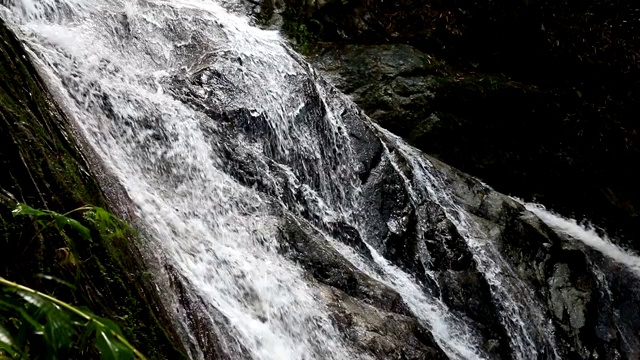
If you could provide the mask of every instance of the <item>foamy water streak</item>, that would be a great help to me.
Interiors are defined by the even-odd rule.
[[[367,261],[351,248],[333,240],[333,246],[358,269],[368,274],[373,278],[390,287],[400,294],[410,309],[416,316],[422,325],[431,330],[436,341],[451,360],[479,360],[485,358],[478,343],[478,336],[469,328],[465,322],[454,315],[440,299],[435,298],[419,286],[414,278],[390,262],[382,256],[372,247],[368,247],[378,268],[372,268]]]
[[[534,214],[555,231],[580,241],[586,245],[600,252],[614,261],[624,265],[640,278],[640,257],[629,251],[623,249],[613,243],[605,236],[601,236],[592,228],[578,224],[577,220],[565,218],[549,211],[541,205],[532,203],[525,203],[525,207]]]
[[[511,267],[502,257],[495,245],[491,235],[485,233],[455,200],[451,190],[445,185],[436,169],[423,154],[414,148],[409,146],[400,138],[380,129],[384,133],[390,138],[395,139],[395,144],[411,166],[413,179],[408,179],[413,185],[411,190],[415,198],[430,198],[440,205],[448,218],[455,226],[466,242],[478,269],[482,272],[490,286],[493,297],[500,307],[501,321],[506,328],[513,356],[517,359],[559,359],[553,328],[545,317],[543,308],[531,294],[529,285],[520,280]]]

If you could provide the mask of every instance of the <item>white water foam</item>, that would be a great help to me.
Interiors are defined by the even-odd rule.
[[[555,231],[573,238],[598,251],[614,261],[624,265],[640,278],[640,257],[630,251],[621,248],[613,243],[606,235],[601,236],[591,227],[580,225],[576,220],[565,218],[559,215],[549,211],[543,206],[539,204],[529,203],[524,203],[525,207],[534,214]]]
[[[82,130],[105,162],[123,183],[137,208],[137,212],[162,249],[203,298],[225,316],[238,339],[254,359],[340,359],[358,357],[344,343],[342,335],[334,328],[316,290],[307,285],[300,268],[277,253],[275,241],[275,219],[270,217],[262,194],[239,184],[226,174],[218,154],[212,150],[211,142],[221,140],[209,138],[202,128],[215,126],[207,117],[178,101],[168,92],[171,75],[207,65],[218,69],[239,84],[254,84],[242,94],[232,94],[218,100],[231,108],[251,108],[280,120],[272,123],[279,138],[301,135],[289,128],[290,116],[303,100],[285,80],[286,75],[306,74],[290,57],[276,33],[250,28],[245,19],[228,14],[222,7],[207,1],[74,1],[31,1],[22,3],[22,12],[13,13],[24,40],[57,83]],[[283,153],[292,152],[296,141],[279,141]],[[221,54],[213,64],[202,60],[210,52]],[[309,139],[303,143],[314,151],[318,145]],[[244,67],[232,62],[244,58]],[[226,349],[232,356],[236,349]]]

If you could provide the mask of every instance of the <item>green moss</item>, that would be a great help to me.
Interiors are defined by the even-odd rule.
[[[73,216],[91,229],[91,241],[74,234],[57,232],[51,229],[39,231],[29,217],[13,217],[11,211],[19,201],[38,208],[64,213],[87,204],[109,208],[100,187],[80,153],[66,118],[51,98],[19,41],[0,19],[0,168],[4,172],[0,179],[0,276],[57,297],[67,302],[88,307],[101,316],[115,320],[135,346],[152,359],[186,359],[176,333],[172,332],[168,315],[157,310],[162,308],[158,295],[147,277],[139,255],[132,243],[137,239],[133,232],[106,233],[78,213]],[[62,262],[55,256],[60,249],[69,249],[77,261],[75,265]],[[50,275],[75,285],[75,290],[43,278],[40,274]]]
[[[296,50],[304,54],[308,54],[318,42],[318,36],[320,24],[318,21],[310,19],[303,7],[296,7],[288,6],[282,14],[283,20],[283,24],[282,29],[292,42]]]

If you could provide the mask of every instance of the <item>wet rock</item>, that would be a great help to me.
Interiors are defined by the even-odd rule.
[[[363,204],[364,214],[367,224],[365,237],[377,248],[381,248],[389,236],[400,236],[407,230],[406,223],[409,219],[409,215],[412,211],[409,195],[406,191],[401,176],[395,171],[388,158],[384,158],[378,166],[371,170],[368,180],[363,189]]]
[[[443,66],[440,62],[410,46],[401,44],[372,46],[362,45],[337,45],[327,44],[318,49],[312,60],[317,67],[326,73],[336,86],[347,94],[374,120],[398,135],[407,137],[420,124],[431,115],[433,110],[431,104],[437,84],[439,71]]]
[[[428,332],[414,318],[394,313],[382,311],[357,299],[350,297],[339,290],[331,288],[323,288],[322,292],[333,313],[334,321],[345,336],[358,347],[377,358],[384,359],[447,359]]]
[[[508,358],[507,336],[500,324],[496,322],[497,312],[487,281],[478,270],[466,243],[440,206],[433,199],[425,198],[418,199],[411,196],[408,180],[412,177],[410,168],[406,166],[393,167],[388,153],[372,172],[363,190],[363,199],[368,232],[365,236],[378,251],[395,264],[415,275],[424,285],[424,291],[429,292],[442,299],[450,309],[464,317],[482,336],[486,351],[502,358]]]
[[[479,269],[477,250],[468,245],[466,231],[446,203],[425,189],[429,185],[416,172],[415,164],[395,138],[369,123],[361,111],[350,105],[336,105],[352,146],[355,172],[362,186],[357,200],[361,209],[355,221],[344,219],[326,221],[319,216],[320,207],[301,183],[316,191],[322,190],[324,168],[301,170],[310,163],[304,158],[289,158],[278,152],[276,135],[266,125],[266,118],[247,109],[224,113],[212,103],[196,97],[203,91],[230,86],[213,73],[208,84],[192,79],[181,79],[178,88],[192,89],[178,94],[180,98],[205,112],[214,122],[200,125],[207,131],[227,132],[225,144],[211,144],[221,156],[222,164],[233,177],[272,199],[273,214],[281,219],[279,238],[282,254],[297,262],[305,269],[310,281],[323,290],[336,324],[349,339],[375,357],[384,358],[426,356],[432,342],[410,340],[408,345],[399,343],[396,333],[412,339],[416,319],[396,292],[367,276],[332,247],[329,237],[347,246],[375,271],[376,266],[369,246],[392,263],[415,277],[425,294],[438,298],[480,338],[479,344],[486,358],[509,359],[513,357],[511,334],[505,327],[504,299],[497,295],[489,275]],[[556,351],[560,357],[581,359],[612,354],[634,357],[637,324],[636,299],[628,293],[635,285],[633,278],[613,274],[603,280],[599,268],[610,269],[613,265],[587,248],[555,233],[516,201],[497,192],[481,182],[431,157],[423,157],[429,164],[429,172],[440,184],[436,192],[444,193],[482,233],[482,241],[491,242],[508,266],[508,275],[501,281],[519,281],[527,294],[511,294],[516,300],[529,299],[535,303],[535,314],[529,314],[531,319],[541,319],[540,328],[532,332],[532,341],[541,344],[548,337],[559,346],[547,345],[538,348],[540,356]],[[373,101],[387,101],[390,106],[374,104],[390,111],[376,113],[378,122],[394,113],[401,127],[412,122],[410,115],[430,113],[433,97],[418,93],[420,88],[434,84],[441,68],[427,56],[405,46],[381,46],[376,49],[348,45],[318,53],[318,60],[339,73],[336,84],[349,89],[354,99],[362,95]],[[304,82],[301,90],[307,98],[295,120],[322,142],[324,152],[334,148],[325,119],[327,113],[316,87]],[[443,124],[443,119],[429,115],[426,120],[414,119],[430,131]],[[328,167],[333,166],[343,153],[322,152]],[[420,109],[403,108],[419,94],[424,101]],[[262,151],[256,152],[235,138],[238,134]],[[341,94],[328,87],[328,101],[337,101]],[[397,328],[388,327],[387,322],[402,324]],[[345,47],[354,53],[341,55]]]
[[[362,350],[376,358],[393,359],[446,359],[430,333],[415,318],[398,293],[358,270],[339,253],[331,247],[318,231],[304,221],[286,216],[280,228],[280,239],[283,253],[300,264],[319,285],[322,294],[328,304],[334,321],[346,338]]]
[[[184,325],[193,336],[195,341],[189,343],[189,352],[192,357],[212,358],[224,360],[231,360],[230,354],[224,351],[232,348],[235,352],[233,356],[245,359],[250,358],[249,351],[231,335],[235,335],[228,319],[215,308],[206,304],[189,283],[187,279],[182,275],[171,265],[165,263],[162,276],[166,277],[165,297],[175,296],[174,302],[180,305],[181,318],[186,320]],[[222,343],[227,348],[223,349]]]
[[[567,264],[561,263],[555,265],[555,270],[553,275],[549,278],[549,282],[552,310],[555,316],[562,322],[564,316],[568,316],[569,323],[573,329],[578,330],[582,328],[585,324],[585,315],[587,302],[590,300],[590,293],[581,291],[572,286],[570,279],[570,270]]]
[[[393,312],[403,315],[409,315],[410,311],[399,294],[381,283],[371,278],[356,268],[328,243],[317,230],[305,221],[286,216],[280,228],[280,237],[282,250],[287,256],[300,263],[316,281],[335,288],[368,304],[388,312]]]
[[[543,203],[559,212],[578,218],[587,218],[605,228],[627,246],[639,248],[640,193],[636,185],[640,180],[630,166],[640,160],[639,129],[632,114],[637,113],[640,73],[635,55],[640,45],[630,29],[637,29],[636,8],[615,1],[559,2],[551,5],[544,2],[511,3],[507,1],[454,3],[410,1],[378,2],[361,0],[329,1],[321,6],[300,0],[290,0],[281,6],[281,12],[286,14],[283,28],[319,67],[329,72],[335,84],[384,127],[405,138],[416,147],[492,184],[499,191]],[[617,36],[607,36],[613,30]]]
[[[495,243],[521,279],[528,282],[538,301],[544,305],[545,316],[553,322],[559,347],[567,358],[585,359],[600,356],[607,358],[634,358],[638,353],[637,335],[630,335],[637,326],[639,304],[636,296],[630,296],[628,291],[637,288],[639,280],[620,265],[577,240],[554,232],[532,214],[526,211],[520,204],[446,165],[434,161],[442,173],[448,178],[455,197],[465,209],[476,216],[486,231],[493,231]],[[616,314],[633,309],[625,319]],[[620,340],[624,333],[630,342],[624,346]],[[638,305],[628,306],[631,302]]]
[[[336,239],[342,242],[351,247],[368,260],[372,260],[372,255],[367,245],[363,240],[360,235],[357,229],[350,225],[344,222],[336,222],[328,224],[330,231],[330,235]]]

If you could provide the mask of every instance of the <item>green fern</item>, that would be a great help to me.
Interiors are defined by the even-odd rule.
[[[76,231],[86,240],[91,240],[90,231],[89,229],[76,220],[67,216],[75,212],[93,210],[97,207],[89,206],[85,206],[75,209],[64,214],[60,214],[56,212],[48,210],[43,210],[35,209],[20,202],[12,212],[14,216],[33,216],[35,223],[41,226],[41,230],[55,224],[58,229],[62,231],[66,228],[70,228]]]
[[[96,316],[87,309],[78,308],[54,297],[0,277],[0,360],[9,359],[64,359],[69,352],[74,351],[87,355],[89,342],[93,344],[104,360],[121,360],[146,359],[143,355],[125,339],[118,325],[107,319]],[[84,211],[83,218],[105,238],[120,238],[132,231],[129,225],[104,209],[92,206],[84,206],[63,214],[48,210],[35,209],[25,204],[18,204],[13,211],[13,216],[31,216],[34,224],[39,228],[34,237],[38,237],[45,229],[54,228],[59,232],[72,248],[71,239],[66,232],[70,231],[78,234],[87,241],[91,241],[91,230],[68,215]],[[63,284],[72,285],[62,281],[58,281]]]
[[[85,345],[90,338],[94,338],[94,344],[100,353],[103,360],[127,360],[136,358],[146,360],[144,356],[125,339],[118,325],[107,319],[96,316],[86,309],[80,309],[58,299],[0,277],[0,311],[12,314],[9,324],[0,324],[0,358],[17,359],[29,359],[30,344],[36,336],[45,346],[45,357],[56,359],[76,345],[78,340]]]

